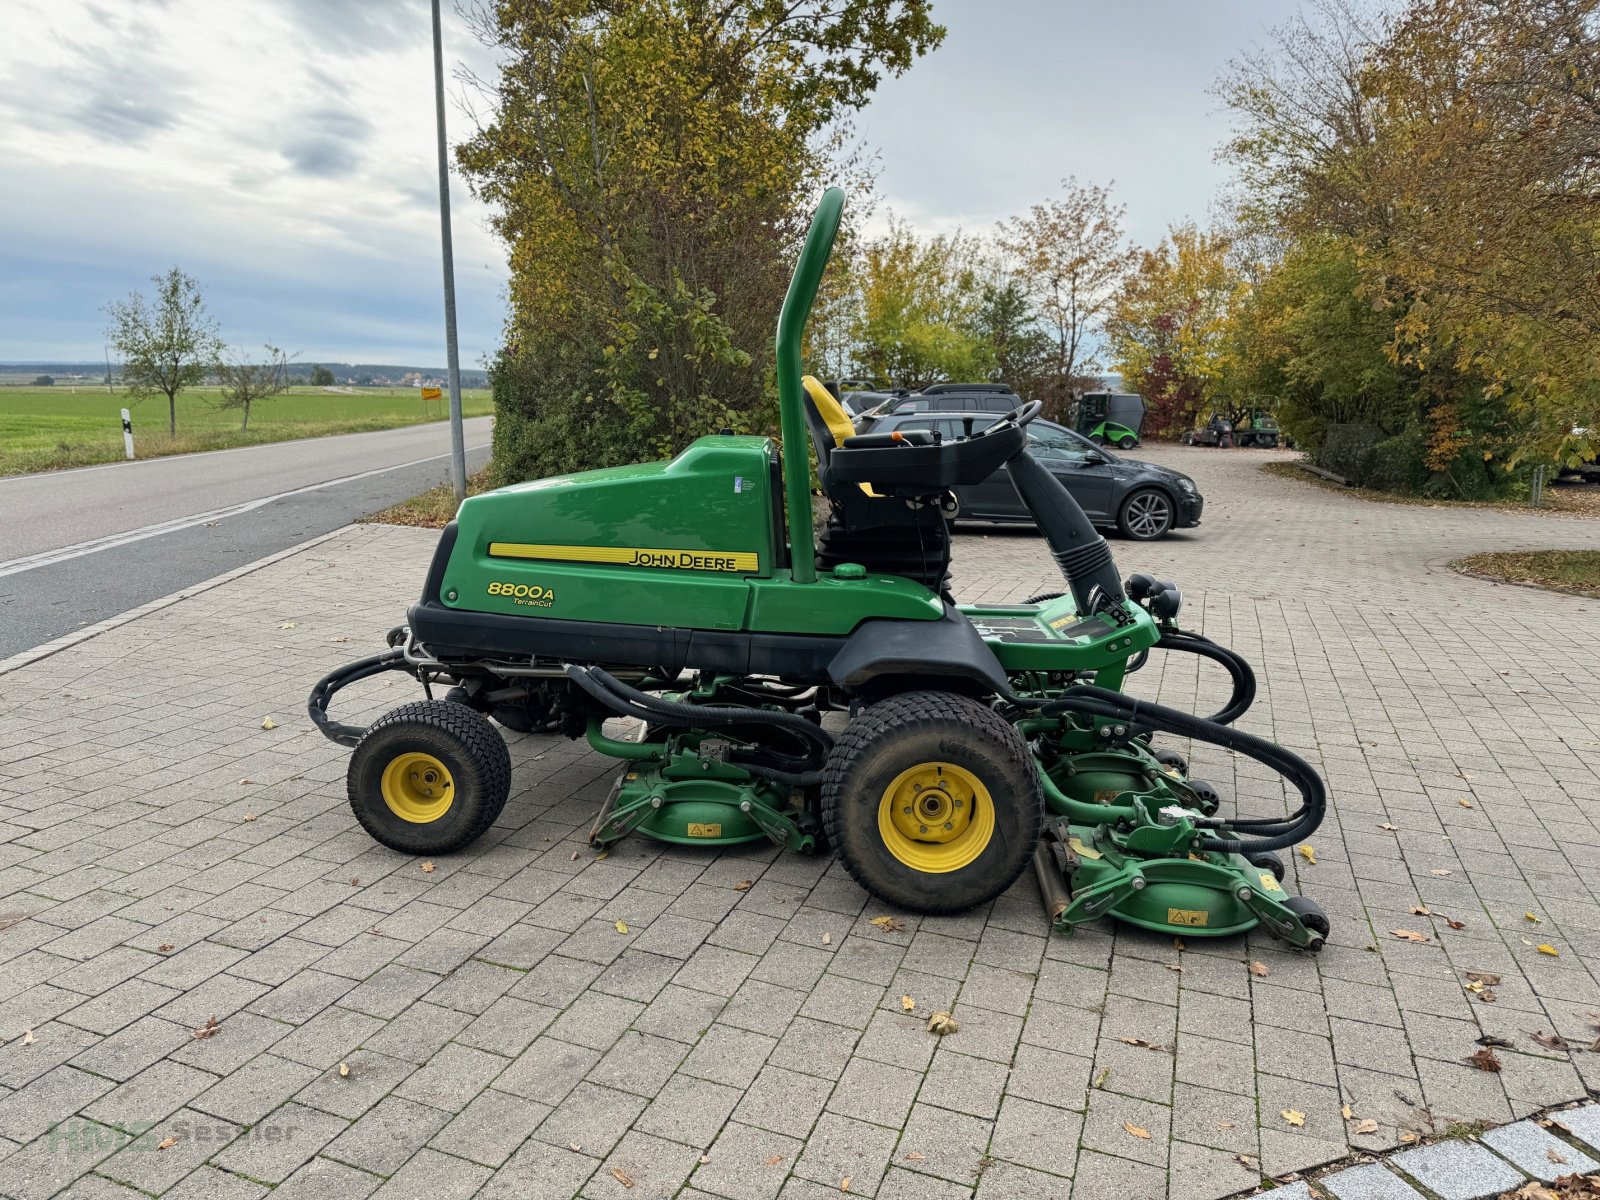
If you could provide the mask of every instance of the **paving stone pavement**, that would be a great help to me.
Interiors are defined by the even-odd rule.
[[[1485,548],[1600,545],[1594,523],[1501,512],[1368,504],[1259,473],[1266,451],[1151,450],[1195,476],[1208,500],[1205,526],[1158,544],[1113,543],[1122,567],[1178,579],[1188,596],[1184,623],[1237,648],[1257,666],[1262,694],[1241,727],[1287,744],[1327,773],[1334,811],[1290,879],[1329,910],[1334,934],[1320,957],[1295,956],[1263,938],[1174,939],[1108,926],[1051,938],[1028,880],[982,911],[883,930],[869,921],[886,913],[832,863],[755,848],[720,854],[629,840],[598,862],[582,841],[615,767],[560,738],[510,735],[514,791],[500,823],[470,850],[423,865],[374,845],[352,820],[343,795],[346,753],[314,732],[302,707],[311,682],[343,660],[373,651],[419,587],[435,534],[362,526],[0,676],[0,1196],[17,1197],[600,1197],[812,1200],[842,1193],[890,1200],[1225,1197],[1276,1177],[1474,1123],[1503,1124],[1600,1089],[1600,1055],[1545,1050],[1530,1035],[1546,1030],[1588,1045],[1600,1003],[1599,603],[1460,578],[1443,562]],[[957,540],[957,593],[970,600],[1014,598],[1061,585],[1037,536],[982,528]],[[1254,765],[1202,746],[1195,768],[1252,815],[1286,810],[1283,787]],[[1203,712],[1223,685],[1184,656],[1156,658],[1133,690]],[[338,714],[366,720],[415,693],[396,676],[346,692]],[[1465,1063],[1484,1033],[1514,1041],[1498,1074]],[[961,1030],[937,1041],[922,1026],[931,1009],[952,1008]],[[1492,1002],[1463,988],[1467,970],[1500,974]]]

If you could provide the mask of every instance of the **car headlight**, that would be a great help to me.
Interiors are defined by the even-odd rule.
[[[1196,487],[1192,480],[1185,477],[1180,477],[1176,481],[1178,487],[1183,491],[1192,494],[1196,494]]]

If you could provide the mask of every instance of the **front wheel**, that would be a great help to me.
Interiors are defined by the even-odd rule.
[[[1138,443],[1137,439],[1132,436],[1124,436],[1119,440],[1117,444],[1119,448],[1125,451],[1131,450],[1137,447]]]
[[[1134,540],[1153,540],[1166,535],[1172,527],[1174,518],[1174,504],[1167,494],[1157,489],[1148,488],[1136,491],[1123,503],[1118,516],[1118,526],[1123,535]]]
[[[445,854],[469,844],[489,828],[502,811],[509,793],[511,766],[506,743],[482,715],[460,702],[434,700],[408,703],[378,718],[354,749],[347,771],[347,793],[355,817],[373,838],[392,849],[409,854]]]
[[[1025,743],[1009,723],[976,701],[949,692],[920,691],[897,694],[868,708],[849,723],[828,757],[820,802],[824,830],[848,872],[863,888],[885,901],[925,914],[956,913],[990,901],[1010,886],[1030,862],[1042,828],[1043,799],[1032,759]]]

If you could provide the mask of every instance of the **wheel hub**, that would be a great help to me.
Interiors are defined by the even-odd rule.
[[[895,778],[884,791],[879,807],[879,830],[887,849],[897,860],[922,872],[935,873],[954,871],[973,862],[990,842],[995,822],[992,798],[981,780],[966,768],[946,762],[927,762],[908,769]]]
[[[442,761],[430,754],[419,752],[407,752],[395,756],[385,767],[381,781],[381,793],[386,806],[400,819],[416,824],[425,824],[438,820],[450,807],[454,797],[454,781],[450,771]]]

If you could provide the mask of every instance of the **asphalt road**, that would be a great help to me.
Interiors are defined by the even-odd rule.
[[[449,479],[449,426],[442,422],[377,432],[346,435],[0,479],[0,659],[334,529]],[[468,470],[488,461],[491,417],[465,421]]]

